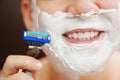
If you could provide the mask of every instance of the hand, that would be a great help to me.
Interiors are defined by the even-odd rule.
[[[25,79],[30,80],[36,80],[35,76],[37,71],[42,67],[42,64],[40,63],[41,62],[31,57],[25,56],[15,56],[11,55],[9,56],[8,56],[3,67],[3,68],[0,73],[0,80],[27,80]],[[28,70],[32,72],[34,74],[31,76],[19,70]]]

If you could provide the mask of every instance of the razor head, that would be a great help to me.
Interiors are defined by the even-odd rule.
[[[36,42],[45,43],[50,43],[50,38],[51,38],[49,34],[42,33],[29,31],[24,31],[23,38],[24,40]]]

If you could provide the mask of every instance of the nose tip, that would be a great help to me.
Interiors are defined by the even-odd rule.
[[[88,0],[89,1],[83,0],[79,0],[76,2],[74,2],[68,6],[67,11],[68,12],[75,14],[75,15],[82,14],[86,13],[92,10],[96,11],[97,13],[99,11],[99,7],[94,3],[96,2],[92,2]]]

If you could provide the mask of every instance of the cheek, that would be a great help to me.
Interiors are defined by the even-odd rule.
[[[117,9],[118,8],[118,4],[120,0],[97,0],[97,5],[102,9],[113,9],[113,8]]]

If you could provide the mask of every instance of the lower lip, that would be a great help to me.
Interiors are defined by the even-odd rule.
[[[102,32],[97,36],[88,40],[84,40],[74,39],[70,39],[64,36],[63,37],[67,42],[77,44],[87,43],[91,43],[95,41],[100,39],[100,37],[101,39],[104,34],[104,32]]]

